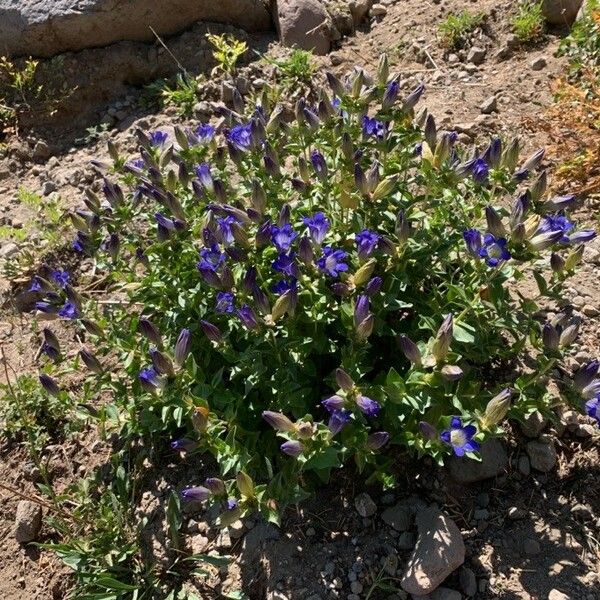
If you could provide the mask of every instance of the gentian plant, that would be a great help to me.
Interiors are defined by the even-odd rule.
[[[439,131],[432,116],[414,109],[425,89],[421,85],[402,99],[398,77],[389,77],[385,56],[374,79],[360,68],[342,80],[328,73],[329,90],[299,101],[293,110],[271,105],[267,95],[224,111],[218,130],[204,123],[167,132],[138,132],[140,156],[124,157],[111,145],[112,165],[96,164],[105,178],[102,200],[90,190],[83,210],[73,212],[74,251],[93,257],[115,301],[98,304],[74,291],[67,273],[57,270],[50,280],[38,276],[32,286],[38,312],[79,325],[87,346],[83,361],[91,373],[88,383],[113,399],[103,413],[113,417],[128,435],[135,431],[157,448],[180,453],[209,452],[217,459],[221,477],[189,482],[182,500],[219,502],[223,525],[256,509],[275,520],[279,503],[299,500],[315,482],[327,480],[332,470],[350,462],[386,484],[394,482],[394,464],[400,451],[430,455],[440,463],[451,454],[470,461],[489,437],[501,435],[505,417],[521,419],[534,410],[549,411],[554,401],[546,392],[548,375],[577,336],[579,321],[565,311],[546,324],[539,316],[540,303],[561,299],[562,285],[581,259],[585,243],[596,234],[579,227],[570,216],[574,197],[547,198],[542,151],[522,162],[519,141],[492,139],[486,148],[462,148],[453,131]],[[566,393],[568,400],[598,420],[597,364],[580,375]],[[49,372],[62,356],[51,334],[45,333]],[[513,366],[527,353],[538,366],[524,374]],[[524,278],[538,283],[536,294],[520,290]],[[42,386],[57,394],[58,384],[44,376]]]

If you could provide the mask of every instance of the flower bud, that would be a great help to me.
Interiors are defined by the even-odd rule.
[[[169,377],[173,377],[175,375],[174,368],[172,361],[165,353],[160,351],[155,348],[150,348],[150,354],[151,358],[154,368],[158,374],[165,375]]]
[[[162,341],[161,336],[158,329],[149,319],[141,318],[138,324],[138,331],[143,335],[150,341],[160,347],[162,346]]]
[[[356,272],[353,277],[353,281],[356,286],[359,286],[368,281],[373,273],[377,263],[376,259],[371,258],[363,265]]]
[[[254,209],[261,214],[263,214],[265,210],[266,204],[266,195],[260,181],[257,179],[253,179],[252,184],[252,191],[251,202]]]
[[[449,350],[453,334],[453,315],[449,314],[445,318],[437,334],[432,346],[432,353],[437,362],[442,362],[445,358]]]
[[[387,82],[389,75],[389,61],[388,57],[386,53],[382,53],[380,56],[378,65],[377,74],[378,83],[383,86]]]
[[[312,423],[304,421],[302,421],[295,424],[295,430],[298,437],[305,440],[313,437],[315,429]]]
[[[375,190],[372,195],[372,201],[376,202],[377,201],[386,197],[393,192],[396,185],[398,179],[397,175],[393,175],[387,177],[379,184]]]
[[[506,230],[499,215],[492,206],[488,205],[485,209],[486,218],[488,231],[498,238],[499,237],[501,238],[506,236]]]
[[[551,246],[557,242],[563,235],[563,231],[548,231],[536,235],[529,240],[529,245],[535,250],[540,251],[545,249]]]
[[[223,337],[218,327],[207,321],[201,319],[200,324],[201,329],[208,339],[216,343],[220,343],[222,341]]]
[[[425,85],[420,84],[410,93],[404,101],[403,106],[403,112],[410,112],[416,105],[419,101],[425,89]]]
[[[382,103],[382,110],[388,110],[394,106],[397,100],[400,88],[398,78],[394,78],[393,80],[389,81],[386,87],[383,98]]]
[[[278,431],[282,431],[289,432],[294,430],[294,425],[290,419],[283,414],[278,412],[268,411],[263,411],[262,416],[265,421],[275,429]]]
[[[540,174],[533,184],[531,186],[529,190],[531,199],[536,202],[540,200],[546,192],[547,186],[547,173],[544,169]]]
[[[281,451],[285,454],[292,457],[297,458],[303,453],[304,447],[301,442],[295,440],[293,441],[287,441],[283,443],[280,447]]]
[[[545,149],[539,149],[530,156],[520,167],[519,171],[525,171],[529,172],[535,170],[540,164],[543,159],[545,153]]]
[[[205,487],[201,486],[193,487],[187,488],[181,491],[180,496],[182,501],[187,502],[201,502],[205,501],[211,497],[211,491]]]
[[[422,435],[425,439],[433,441],[437,439],[438,435],[436,428],[432,426],[432,425],[425,421],[421,421],[419,424],[419,429]]]
[[[425,124],[424,136],[427,143],[431,149],[435,149],[437,141],[437,130],[436,126],[435,119],[432,114],[428,114]]]
[[[341,389],[345,392],[351,391],[354,387],[354,382],[347,372],[340,368],[337,368],[335,374],[336,382]]]
[[[459,366],[455,365],[444,365],[440,371],[443,378],[448,381],[455,381],[461,379],[463,375],[463,370]]]
[[[185,361],[190,350],[191,342],[191,334],[189,329],[184,328],[181,331],[176,342],[174,350],[174,359],[177,366],[181,367]]]
[[[409,238],[411,233],[411,226],[403,210],[400,210],[397,215],[396,220],[395,228],[395,232],[400,244],[404,244]]]
[[[94,322],[90,320],[86,319],[81,319],[81,323],[89,334],[94,335],[100,337],[104,337],[104,332],[102,328]]]
[[[400,348],[403,353],[409,361],[417,366],[421,366],[422,362],[422,356],[420,351],[418,347],[407,335],[401,334],[399,338],[399,342]]]
[[[512,390],[510,388],[506,388],[488,402],[483,419],[486,427],[490,427],[500,423],[505,417],[510,407],[510,402],[512,394]]]
[[[39,377],[39,381],[42,386],[46,392],[53,396],[58,396],[60,393],[60,388],[56,382],[53,378],[46,374],[40,374]]]
[[[341,147],[344,157],[349,161],[353,160],[354,154],[354,148],[353,144],[352,139],[348,133],[344,132],[342,135]]]
[[[383,281],[381,277],[377,276],[370,280],[367,284],[365,288],[365,292],[367,296],[372,297],[380,291],[382,287]]]
[[[510,171],[513,171],[516,167],[519,158],[520,148],[520,140],[516,137],[510,141],[503,153],[502,161],[502,165]]]
[[[568,254],[566,259],[564,262],[565,269],[569,271],[573,269],[581,262],[585,248],[583,244],[576,247]]]
[[[194,408],[192,415],[192,424],[195,430],[199,433],[203,433],[206,429],[208,424],[209,416],[209,408],[201,406],[198,406]]]
[[[560,338],[559,333],[553,325],[549,323],[545,323],[542,330],[542,337],[543,345],[547,348],[551,350],[557,350],[559,346],[559,342]]]
[[[371,313],[360,323],[356,329],[356,334],[359,341],[365,341],[372,334],[374,325],[374,317]]]
[[[382,431],[380,432],[376,432],[370,435],[367,439],[367,448],[374,451],[378,450],[388,443],[390,436],[389,432]]]
[[[79,351],[79,355],[81,359],[87,367],[89,369],[94,373],[98,374],[102,374],[104,370],[99,360],[88,349],[83,348]]]
[[[346,401],[342,396],[336,394],[329,397],[321,401],[321,405],[330,413],[342,410],[344,408]]]
[[[560,335],[559,346],[562,347],[568,347],[574,342],[578,335],[580,326],[579,322],[570,325],[565,328]]]
[[[591,383],[597,375],[600,368],[600,363],[598,360],[594,360],[579,368],[573,378],[573,384],[576,390],[581,391]]]
[[[344,86],[340,80],[333,74],[329,72],[326,72],[326,76],[328,83],[332,90],[335,95],[339,97],[343,97],[346,93]]]
[[[312,264],[314,260],[314,253],[309,237],[303,236],[300,240],[298,248],[298,256],[302,262],[308,265]]]
[[[216,496],[222,496],[226,494],[226,487],[224,481],[219,478],[214,477],[205,479],[204,486],[209,489],[212,494]]]
[[[566,264],[564,259],[560,255],[556,253],[552,253],[550,257],[550,264],[553,271],[554,272],[559,274],[563,272],[565,269]]]
[[[281,295],[276,301],[271,312],[271,317],[273,321],[277,321],[280,318],[290,310],[292,305],[292,299],[291,290],[288,290]]]
[[[247,474],[242,471],[239,471],[236,477],[236,481],[238,489],[243,496],[250,498],[254,497],[254,484],[251,478]]]

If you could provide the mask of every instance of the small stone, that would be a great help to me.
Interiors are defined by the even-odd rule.
[[[14,242],[10,242],[5,244],[0,247],[0,258],[7,258],[19,252],[19,247]]]
[[[193,554],[201,554],[205,553],[208,549],[210,544],[209,540],[206,536],[199,534],[201,535],[195,535],[191,538],[190,542]]]
[[[429,595],[429,600],[461,600],[462,598],[461,594],[458,591],[443,587],[439,587]]]
[[[532,441],[527,444],[526,448],[532,467],[537,470],[545,473],[551,471],[557,463],[557,455],[554,446],[553,439],[544,437],[537,441]]]
[[[397,541],[397,545],[398,549],[407,551],[413,549],[415,545],[416,541],[416,536],[411,532],[402,532],[399,536]]]
[[[538,541],[530,538],[526,538],[523,543],[523,550],[525,554],[531,556],[539,554],[542,550]]]
[[[466,567],[462,567],[459,573],[459,579],[461,588],[464,593],[468,596],[474,596],[477,592],[477,582],[476,577],[473,571]]]
[[[497,111],[497,98],[494,96],[490,96],[480,105],[480,109],[483,114],[490,114]]]
[[[403,532],[410,529],[412,521],[412,512],[408,506],[402,502],[392,507],[387,508],[382,514],[381,519],[388,525],[392,527],[397,531]]]
[[[526,512],[526,511],[517,507],[514,506],[509,508],[507,511],[507,515],[510,520],[519,520],[525,517],[527,513]]]
[[[40,531],[42,522],[42,508],[36,503],[26,500],[21,500],[17,505],[14,534],[16,540],[20,543],[26,543],[36,540]]]
[[[531,471],[530,462],[528,457],[524,455],[519,456],[518,465],[518,469],[521,474],[525,476],[529,476]]]
[[[350,588],[353,594],[355,594],[359,595],[363,590],[363,585],[359,582],[354,580],[351,584]]]
[[[382,4],[377,3],[373,5],[369,13],[371,17],[382,17],[386,15],[387,15],[387,8]]]
[[[230,535],[228,529],[222,529],[216,539],[216,546],[220,548],[227,549],[231,548],[232,544]]]
[[[221,84],[221,100],[225,103],[230,105],[233,101],[233,94],[236,89],[235,85],[231,82],[227,80],[223,80]]]
[[[313,527],[309,527],[308,529],[307,527],[306,533],[305,531],[307,537],[312,537],[316,535],[316,531]]]
[[[486,49],[474,46],[470,50],[467,56],[467,61],[476,65],[480,65],[484,62],[486,54]]]
[[[369,494],[365,493],[360,493],[355,499],[355,506],[357,511],[359,515],[365,518],[371,516],[375,514],[377,510],[377,506],[372,499]]]
[[[448,55],[447,62],[450,64],[456,64],[460,62],[458,55],[452,53]]]
[[[521,430],[526,437],[536,438],[540,435],[547,424],[547,419],[538,411],[528,414],[520,425]]]
[[[50,148],[46,142],[42,140],[36,142],[33,150],[32,157],[35,160],[43,160],[47,159],[51,156],[52,152]]]
[[[599,315],[600,315],[600,311],[595,307],[589,304],[587,304],[583,306],[582,311],[585,316],[591,317],[595,317]]]
[[[552,589],[549,593],[548,596],[548,600],[571,600],[571,597],[560,591],[556,589]]]
[[[244,525],[241,520],[235,520],[228,528],[229,534],[232,539],[240,539],[244,534],[245,529]]]
[[[592,425],[588,424],[581,424],[575,431],[575,437],[582,439],[586,439],[592,437],[597,434],[598,428]]]
[[[42,193],[45,197],[49,195],[57,190],[57,187],[55,183],[51,181],[46,181],[42,186]]]
[[[481,462],[464,457],[460,457],[452,456],[448,462],[450,474],[454,480],[460,483],[471,483],[481,481],[495,477],[503,473],[508,465],[508,456],[504,447],[498,439],[492,438],[481,446]]]
[[[537,58],[532,61],[531,60],[530,66],[533,71],[538,71],[542,70],[547,66],[547,62],[545,58],[543,57],[537,57]]]

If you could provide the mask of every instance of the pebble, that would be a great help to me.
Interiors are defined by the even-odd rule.
[[[526,448],[532,467],[537,470],[545,473],[551,471],[557,463],[557,456],[553,441],[552,439],[546,436],[542,436],[539,441],[532,441],[527,444]]]
[[[590,317],[594,317],[600,315],[600,311],[595,307],[589,304],[587,304],[583,306],[582,311],[584,315]]]
[[[355,507],[359,515],[365,518],[371,516],[375,514],[377,510],[377,506],[372,499],[368,493],[362,493],[355,497]]]
[[[413,533],[409,532],[402,532],[398,538],[397,545],[398,549],[407,551],[413,549],[415,545],[416,541],[416,537]]]
[[[530,538],[526,538],[523,543],[523,550],[525,554],[531,556],[539,554],[542,550],[538,541]]]
[[[400,503],[392,507],[388,508],[383,512],[381,517],[384,522],[398,531],[404,532],[410,528],[412,521],[412,512],[410,508],[404,504]]]
[[[549,593],[548,596],[548,600],[571,600],[571,597],[560,591],[556,589],[552,589]]]
[[[363,585],[359,582],[354,580],[351,584],[350,588],[353,594],[355,594],[359,595],[363,590]]]
[[[16,540],[21,543],[26,543],[36,540],[40,531],[42,523],[42,508],[36,503],[26,500],[20,500],[17,506],[15,521],[14,535]]]
[[[593,514],[589,507],[580,503],[578,503],[571,508],[571,513],[574,517],[582,519],[591,519],[593,516]]]
[[[314,528],[313,527],[309,527],[306,531],[306,536],[311,537],[315,536],[316,534],[316,532]]]
[[[244,525],[241,520],[237,520],[231,524],[228,528],[229,534],[232,539],[240,539],[244,534],[244,529],[245,531]]]
[[[490,96],[480,105],[480,109],[483,114],[490,114],[498,110],[497,103],[497,98],[494,96]]]
[[[582,424],[575,430],[575,436],[582,439],[586,439],[592,437],[597,433],[598,429],[597,427],[589,424]]]
[[[0,257],[7,258],[15,254],[19,251],[18,245],[12,242],[8,242],[10,243],[5,244],[0,247]]]
[[[462,567],[459,573],[459,579],[461,588],[464,593],[468,596],[474,596],[477,592],[477,582],[476,577],[473,571],[466,567]]]
[[[382,4],[373,4],[369,13],[371,17],[383,17],[383,16],[387,15],[387,8]]]
[[[467,57],[467,61],[476,65],[480,65],[484,62],[486,54],[486,50],[484,48],[473,46],[469,51]]]
[[[517,507],[513,506],[508,508],[507,515],[510,520],[518,520],[523,518],[527,515],[526,511]]]
[[[57,187],[55,183],[51,181],[46,181],[42,186],[42,195],[47,196],[57,190]]]
[[[533,71],[539,71],[543,69],[547,66],[547,62],[545,58],[543,57],[539,57],[530,62],[530,66]]]

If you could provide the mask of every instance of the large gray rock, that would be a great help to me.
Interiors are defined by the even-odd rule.
[[[151,41],[154,37],[150,26],[160,35],[172,34],[187,28],[197,21],[225,22],[250,31],[268,30],[271,26],[270,14],[263,0],[5,0],[0,0],[0,54],[43,56],[51,56],[65,51],[104,46],[119,41]]]
[[[298,48],[306,50],[313,50],[316,55],[325,55],[330,51],[332,25],[331,18],[324,5],[317,0],[278,0],[274,12],[274,19],[281,41],[285,46]]]
[[[451,475],[454,480],[460,483],[471,483],[481,481],[495,477],[501,474],[508,467],[508,455],[502,443],[497,438],[492,438],[481,446],[481,462],[465,457],[452,456],[448,462],[448,467]]]
[[[543,13],[545,18],[548,23],[556,25],[570,25],[575,19],[583,3],[583,0],[543,0],[542,7]]]
[[[418,532],[418,540],[414,551],[408,563],[401,585],[405,591],[416,596],[423,596],[432,592],[456,569],[464,563],[465,557],[465,546],[460,532],[454,521],[433,507],[421,511],[417,514],[416,521]]]

